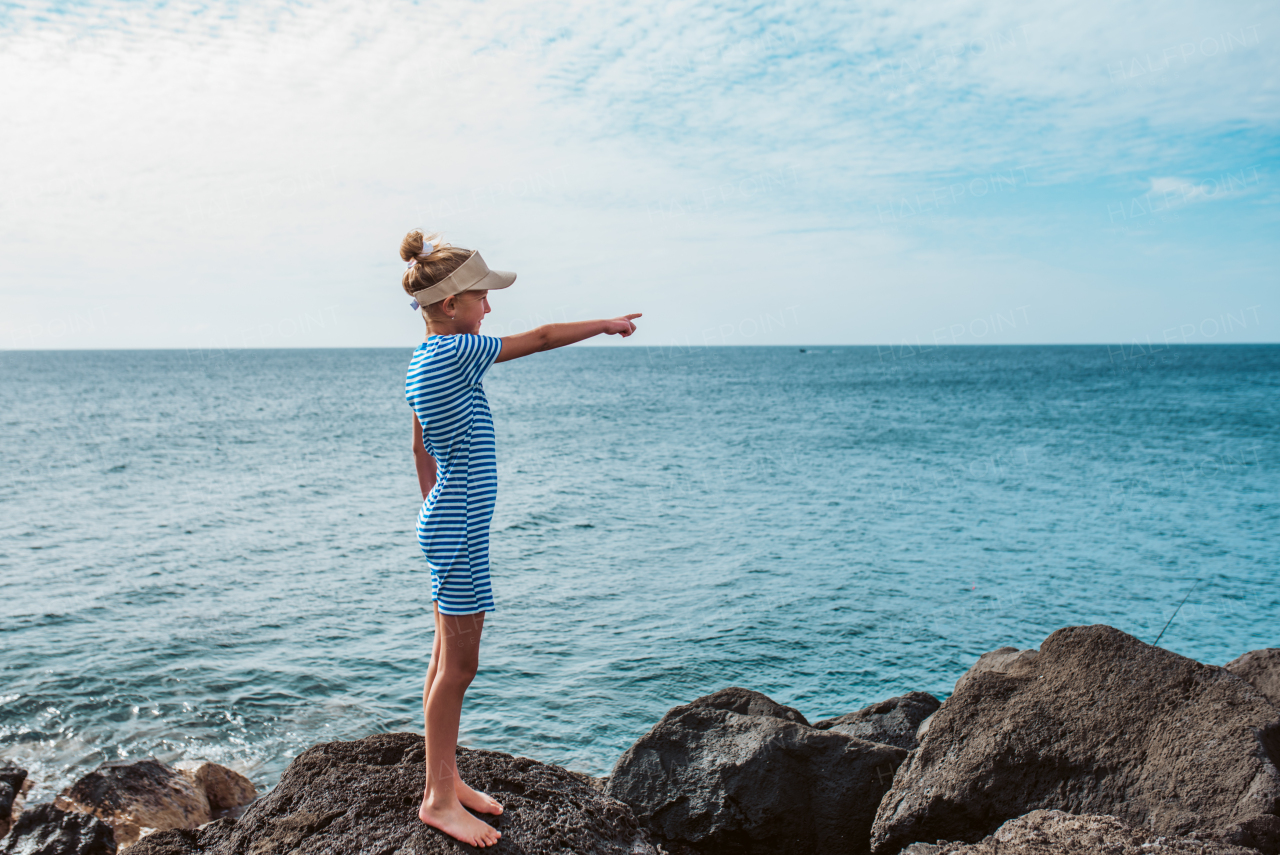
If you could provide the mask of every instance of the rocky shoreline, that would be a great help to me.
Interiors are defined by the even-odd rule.
[[[492,822],[505,833],[493,852],[676,855],[844,853],[875,855],[1280,855],[1280,649],[1253,650],[1223,668],[1199,663],[1101,625],[1058,629],[1036,651],[1005,648],[985,654],[960,678],[946,703],[918,691],[811,725],[801,712],[747,689],[730,688],[673,708],[600,779],[498,752],[459,748],[458,766],[465,779],[501,799],[507,810]],[[106,764],[65,790],[53,804],[21,808],[25,772],[0,767],[0,818],[14,823],[0,844],[3,855],[97,855],[126,849],[133,855],[266,855],[270,853],[453,853],[474,851],[421,824],[415,814],[424,784],[421,734],[384,733],[353,741],[318,744],[298,755],[269,794],[259,799],[247,780],[213,763],[175,770],[154,760]]]

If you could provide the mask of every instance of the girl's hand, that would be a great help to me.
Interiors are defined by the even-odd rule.
[[[635,313],[626,315],[621,317],[605,321],[604,334],[616,334],[626,337],[635,332],[636,328],[633,319],[641,317],[642,313]]]

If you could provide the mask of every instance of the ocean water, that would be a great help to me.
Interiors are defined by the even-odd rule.
[[[818,720],[914,689],[944,695],[979,654],[1002,645],[1035,646],[1059,626],[1105,622],[1152,642],[1185,598],[1161,645],[1216,665],[1280,640],[1280,346],[1177,347],[1159,352],[1079,346],[940,348],[922,353],[884,348],[571,348],[494,366],[485,382],[497,424],[501,487],[491,546],[498,609],[487,618],[480,670],[463,711],[462,741],[601,774],[670,707],[730,684],[756,688]],[[207,758],[235,767],[269,788],[295,753],[316,742],[421,727],[421,688],[432,640],[428,575],[413,532],[420,500],[410,454],[412,419],[402,389],[410,348],[380,350],[16,352],[0,353],[0,639],[0,761],[20,762],[36,775],[38,801],[108,758]]]

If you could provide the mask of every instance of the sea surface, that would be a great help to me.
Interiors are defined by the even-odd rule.
[[[480,671],[464,706],[461,741],[601,774],[670,707],[731,684],[757,689],[817,720],[915,689],[944,696],[980,653],[1004,645],[1033,647],[1063,625],[1109,623],[1150,643],[1169,622],[1160,645],[1216,665],[1280,641],[1280,346],[1186,346],[1157,351],[1117,346],[908,348],[842,347],[653,348],[579,346],[494,366],[484,380],[497,424],[500,478],[492,551],[497,609],[486,621]],[[206,758],[238,768],[265,789],[299,751],[317,742],[422,727],[421,690],[433,638],[428,574],[413,531],[421,498],[410,454],[413,417],[402,395],[411,348],[370,350],[0,352],[0,758],[32,770],[38,802],[106,759]]]

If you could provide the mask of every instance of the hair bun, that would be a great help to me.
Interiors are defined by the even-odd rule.
[[[400,247],[400,256],[403,261],[408,262],[412,261],[423,251],[425,240],[423,233],[419,230],[413,230],[407,234],[402,241]]]
[[[401,259],[406,262],[411,262],[422,256],[428,244],[432,244],[428,255],[451,245],[442,240],[441,233],[437,232],[424,235],[421,230],[413,230],[406,235],[401,244],[400,249]]]

